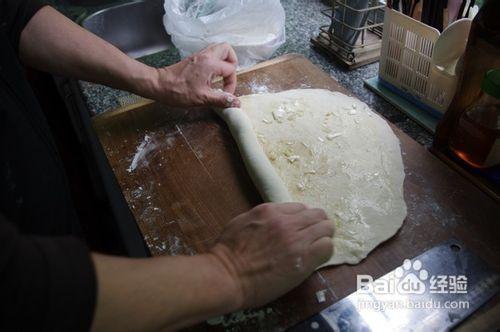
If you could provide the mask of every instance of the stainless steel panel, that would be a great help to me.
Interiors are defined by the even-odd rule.
[[[162,51],[175,46],[171,44],[170,37],[165,31],[162,20],[164,15],[163,0],[143,0],[110,7],[95,13],[83,20],[82,26],[88,30],[109,42],[130,56],[136,58]]]

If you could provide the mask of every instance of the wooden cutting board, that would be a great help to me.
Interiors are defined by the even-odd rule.
[[[235,144],[225,124],[209,109],[187,110],[173,109],[157,103],[145,102],[95,116],[93,124],[123,193],[153,256],[173,254],[193,254],[203,252],[215,242],[225,223],[239,214],[260,203],[261,199],[247,174]],[[315,273],[299,287],[264,308],[248,311],[238,316],[225,316],[225,325],[209,326],[214,329],[230,328],[250,330],[284,328],[294,324],[356,290],[356,274],[370,274],[376,278],[397,267],[406,258],[411,258],[451,237],[455,237],[482,257],[496,269],[500,271],[500,206],[464,178],[449,168],[392,124],[391,126],[400,139],[406,175],[404,186],[408,216],[399,232],[371,253],[366,259],[356,266],[345,265],[325,268]],[[236,95],[242,95],[266,91],[271,92],[300,88],[322,88],[350,94],[327,74],[300,55],[287,55],[261,64],[251,70],[239,74]],[[314,293],[326,289],[326,302],[319,304]],[[205,328],[209,325],[201,325],[196,328]]]

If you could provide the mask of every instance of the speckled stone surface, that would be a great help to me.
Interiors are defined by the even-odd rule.
[[[317,34],[320,26],[328,23],[328,19],[319,12],[328,7],[322,0],[281,0],[286,13],[286,26],[287,42],[277,50],[275,56],[291,53],[297,53],[302,54],[321,68],[374,110],[382,115],[424,146],[429,147],[432,142],[432,136],[421,127],[384,100],[363,86],[363,80],[378,75],[378,63],[367,65],[351,71],[344,69],[327,55],[312,48],[309,39]],[[86,82],[80,82],[80,87],[90,112],[95,113],[103,112],[120,106],[120,98],[127,97],[129,93]],[[175,63],[180,59],[176,49],[169,50],[139,59],[150,65],[158,67]]]

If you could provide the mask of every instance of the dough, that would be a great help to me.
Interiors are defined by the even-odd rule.
[[[265,200],[274,202],[297,201],[323,208],[336,225],[336,233],[333,240],[335,251],[329,261],[322,266],[345,263],[356,264],[379,244],[394,235],[406,218],[406,206],[403,196],[404,171],[398,139],[386,122],[360,101],[337,92],[315,89],[301,89],[275,93],[241,96],[242,109],[227,109],[217,111],[228,125],[237,143],[250,175]]]
[[[244,111],[240,108],[227,108],[225,109],[218,109],[217,112],[223,119],[227,123],[233,137],[236,141],[247,170],[263,199],[268,202],[291,202],[293,200],[289,193],[287,188],[273,167],[257,139],[250,120]]]

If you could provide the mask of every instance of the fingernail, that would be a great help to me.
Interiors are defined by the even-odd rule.
[[[236,97],[229,93],[225,92],[223,92],[225,96],[226,102],[226,106],[229,107],[238,107],[240,103],[239,104],[239,100]]]
[[[228,105],[231,107],[240,107],[240,101],[236,98],[232,97],[230,101],[229,100],[228,98]]]
[[[226,105],[228,106],[232,106],[234,101],[234,98],[231,96],[226,96]]]

